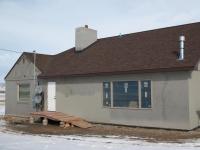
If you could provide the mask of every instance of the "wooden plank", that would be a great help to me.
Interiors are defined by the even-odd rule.
[[[78,127],[83,128],[88,128],[92,127],[92,124],[91,124],[87,122],[82,120],[77,120],[79,121],[73,121],[70,123]]]
[[[86,121],[79,117],[74,116],[66,114],[59,112],[53,112],[44,111],[40,112],[32,112],[31,115],[33,116],[42,117],[52,120],[57,121],[61,121],[65,123],[66,124],[71,124],[72,127],[73,125],[81,128],[87,128],[92,127],[92,125]]]

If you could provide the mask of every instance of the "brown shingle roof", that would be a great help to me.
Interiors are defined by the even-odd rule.
[[[167,71],[190,70],[194,69],[198,62],[200,57],[200,23],[193,23],[184,25],[159,29],[135,33],[118,36],[99,39],[94,43],[81,52],[75,52],[75,47],[56,55],[52,55],[36,54],[36,65],[41,72],[38,78],[62,77],[67,76],[82,76],[91,75],[114,74],[133,73],[156,72]],[[177,55],[179,51],[179,35],[184,35],[186,39],[185,44],[185,58],[183,61],[177,60]],[[23,52],[25,53],[21,54],[27,56],[33,63],[33,53]]]
[[[99,39],[94,43],[83,51],[81,52],[75,52],[74,48],[68,50],[59,54],[54,55],[47,68],[43,72],[40,76],[40,78],[50,77],[67,76],[89,75],[112,74],[132,73],[143,72],[167,71],[186,70],[193,70],[200,57],[200,23],[192,23],[194,24],[189,24],[178,26],[135,33],[118,36]],[[183,34],[186,38],[185,45],[185,59],[182,61],[177,60],[177,55],[179,51],[179,36]]]
[[[53,57],[53,55],[39,54],[37,52],[36,57],[36,66],[42,73],[45,72],[45,71],[47,68]],[[23,55],[27,56],[30,61],[33,62],[34,62],[34,55],[33,53],[25,52],[21,55]]]

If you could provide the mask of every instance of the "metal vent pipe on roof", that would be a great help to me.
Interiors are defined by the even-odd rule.
[[[184,60],[184,45],[185,37],[186,36],[182,35],[179,37],[180,47],[179,56],[179,60]]]

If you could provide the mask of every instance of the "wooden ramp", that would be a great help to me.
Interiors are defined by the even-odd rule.
[[[74,116],[73,116],[59,112],[49,111],[43,111],[39,112],[32,112],[31,115],[33,118],[36,117],[45,118],[50,120],[59,121],[61,124],[61,122],[65,124],[73,125],[81,128],[88,128],[92,127],[92,124],[89,123],[81,118]]]

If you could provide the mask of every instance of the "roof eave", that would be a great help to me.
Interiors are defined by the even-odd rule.
[[[98,76],[115,75],[133,74],[146,73],[151,73],[168,72],[185,71],[190,71],[194,70],[194,66],[187,66],[189,67],[173,68],[167,68],[151,69],[137,70],[123,71],[107,72],[92,73],[82,74],[66,74],[68,75],[64,74],[50,75],[44,75],[46,74],[42,75],[42,74],[37,77],[40,79],[56,78],[71,77],[81,77]]]

